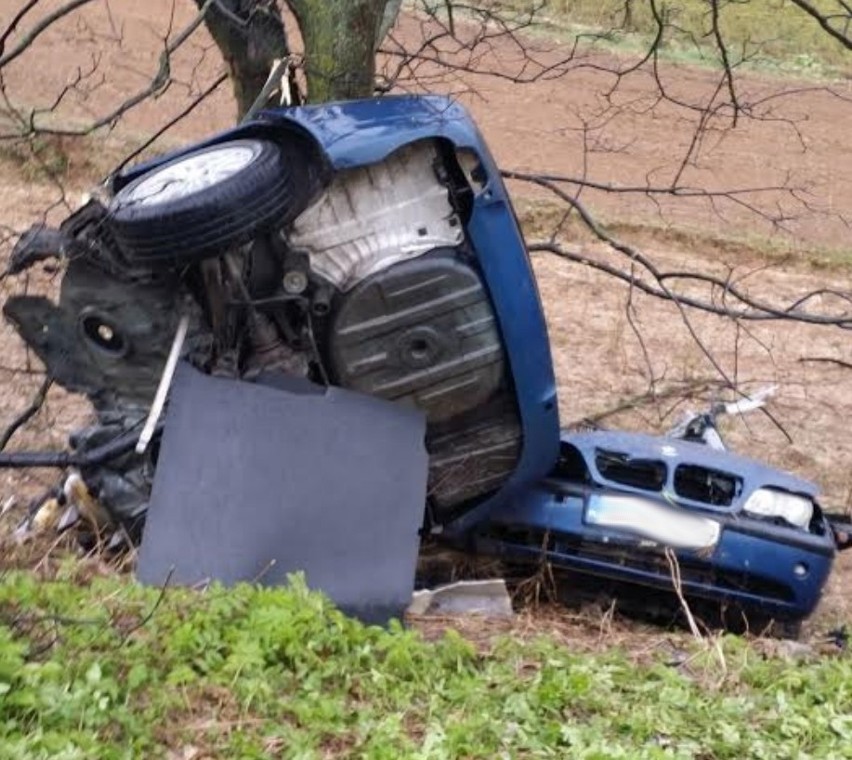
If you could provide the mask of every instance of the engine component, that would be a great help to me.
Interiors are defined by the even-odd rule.
[[[70,261],[63,278],[58,306],[44,297],[30,296],[11,297],[4,306],[4,314],[45,364],[51,376],[67,389],[88,394],[97,409],[123,407],[146,406],[153,397],[178,319],[176,307],[181,300],[179,284],[166,277],[144,281],[133,281],[115,276],[85,258],[75,258]]]
[[[431,141],[421,141],[406,146],[393,153],[382,162],[338,173],[321,197],[295,220],[287,236],[290,246],[309,252],[312,270],[341,290],[349,290],[365,278],[398,262],[417,257],[435,248],[457,246],[463,239],[462,226],[451,205],[447,187],[440,182],[436,170],[440,160],[436,144]]]

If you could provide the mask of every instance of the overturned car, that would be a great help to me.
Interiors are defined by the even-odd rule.
[[[170,356],[176,351],[204,374],[243,380],[279,373],[416,407],[425,415],[428,480],[421,532],[470,549],[533,563],[545,560],[584,575],[670,590],[674,557],[684,593],[786,620],[800,620],[814,609],[848,525],[823,513],[813,485],[699,441],[601,432],[560,434],[554,374],[543,312],[517,220],[493,159],[467,112],[455,102],[432,96],[391,98],[271,110],[229,132],[114,176],[107,197],[91,201],[56,230],[36,228],[22,238],[12,257],[11,271],[21,271],[52,255],[66,260],[59,303],[35,296],[12,297],[3,312],[61,385],[91,398],[99,423],[73,437],[71,453],[3,454],[4,466],[74,466],[101,507],[134,537],[139,538],[157,465],[161,424],[153,429],[152,445],[138,443]]]

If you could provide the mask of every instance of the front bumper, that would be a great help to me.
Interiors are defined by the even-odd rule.
[[[826,525],[822,536],[735,515],[712,515],[722,529],[716,546],[702,550],[675,550],[683,593],[687,596],[736,605],[777,619],[796,620],[808,616],[818,603],[835,555],[834,540]],[[553,482],[522,494],[480,527],[475,537],[477,551],[513,559],[536,561],[545,559],[554,566],[614,581],[673,591],[672,570],[663,546],[630,532],[588,524],[586,514],[591,496],[617,492]]]

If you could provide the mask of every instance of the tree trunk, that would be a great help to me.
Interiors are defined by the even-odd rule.
[[[237,107],[237,120],[241,119],[251,106],[266,82],[275,59],[288,57],[290,51],[280,12],[275,2],[268,0],[220,0],[208,7],[205,22],[228,67]],[[206,4],[205,0],[194,0],[199,9]]]
[[[305,69],[309,102],[317,102],[367,97],[373,93],[375,74],[375,54],[378,36],[386,21],[385,14],[387,0],[287,0],[299,23],[305,47]]]

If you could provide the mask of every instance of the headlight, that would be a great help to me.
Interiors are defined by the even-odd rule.
[[[806,528],[812,519],[813,511],[813,503],[809,498],[782,491],[769,489],[758,489],[748,499],[743,509],[747,513],[755,516],[780,518],[797,527]]]

